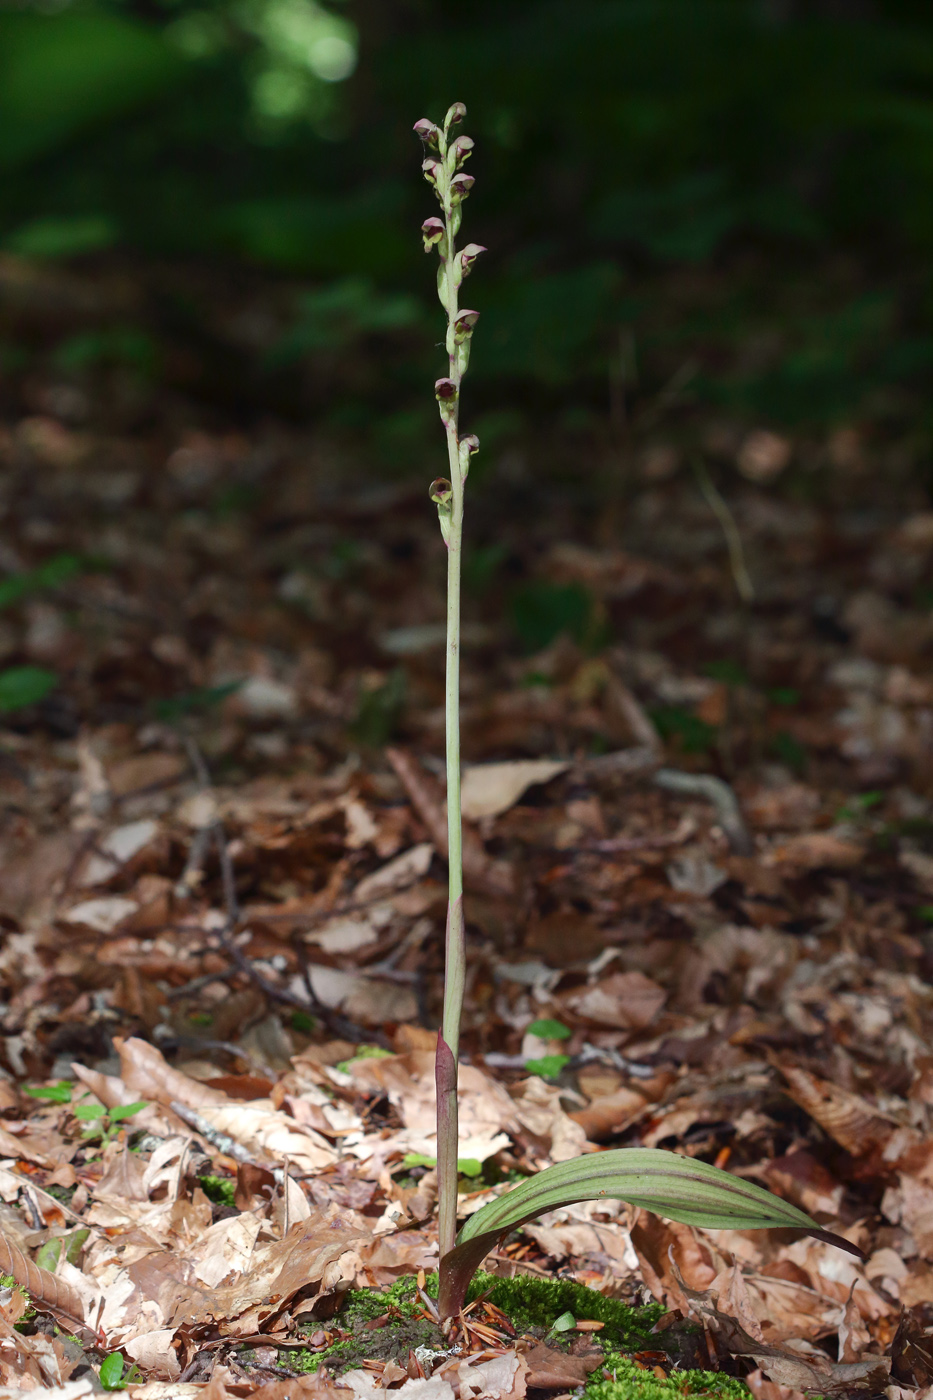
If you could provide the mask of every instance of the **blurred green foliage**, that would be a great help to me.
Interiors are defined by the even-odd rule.
[[[477,151],[470,227],[492,250],[482,273],[482,353],[474,357],[478,395],[498,413],[513,409],[504,382],[565,386],[608,372],[622,324],[669,350],[693,335],[709,335],[721,360],[755,328],[779,327],[783,345],[768,361],[695,376],[690,394],[738,414],[790,422],[836,422],[865,401],[884,402],[930,370],[930,344],[885,284],[889,272],[918,264],[930,234],[933,155],[928,15],[914,0],[876,0],[872,7],[803,0],[479,0],[453,18],[439,0],[69,0],[52,6],[24,0],[0,13],[0,248],[30,258],[63,258],[128,247],[148,254],[242,260],[316,283],[298,300],[292,324],[266,354],[271,371],[321,351],[346,351],[368,335],[414,328],[428,310],[416,227],[430,207],[416,177],[415,117],[440,114],[454,95],[467,101]],[[745,240],[793,270],[833,247],[865,258],[882,290],[838,289],[817,306],[806,295],[769,301],[774,279],[755,275],[678,327],[643,329],[652,312],[644,274],[671,264],[712,266]],[[406,410],[387,434],[386,454],[404,459],[423,421]],[[147,351],[115,340],[81,354],[144,359]]]
[[[592,630],[594,601],[589,591],[578,583],[558,584],[536,579],[515,590],[512,600],[512,622],[525,652],[534,653],[540,651],[565,632],[580,645],[585,644]]]

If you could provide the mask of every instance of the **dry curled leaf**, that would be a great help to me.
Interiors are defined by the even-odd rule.
[[[27,1291],[37,1307],[71,1324],[85,1325],[84,1308],[80,1296],[72,1286],[32,1261],[13,1243],[5,1236],[0,1233],[0,1274],[11,1276]]]
[[[777,1067],[786,1081],[788,1094],[846,1150],[858,1157],[866,1156],[873,1151],[882,1149],[891,1137],[896,1124],[867,1101],[797,1066],[777,1062]]]

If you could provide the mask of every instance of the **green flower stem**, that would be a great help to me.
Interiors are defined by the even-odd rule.
[[[441,1034],[452,1059],[445,1075],[445,1105],[437,1101],[439,1245],[440,1257],[454,1248],[457,1230],[458,1162],[458,1117],[457,1084],[460,1026],[465,980],[465,932],[463,903],[460,732],[460,634],[462,542],[465,475],[460,466],[459,435],[459,396],[462,377],[459,354],[453,342],[454,324],[459,309],[458,286],[454,273],[456,249],[449,187],[443,202],[447,254],[445,283],[448,328],[449,378],[457,389],[445,421],[451,491],[448,539],[446,667],[445,674],[446,768],[448,835],[448,909],[445,944],[445,986]],[[440,143],[440,154],[446,156],[447,122]]]
[[[426,147],[437,151],[438,158],[428,157],[423,167],[426,178],[434,186],[444,219],[429,219],[422,228],[426,251],[436,245],[439,256],[438,293],[447,318],[448,377],[437,381],[435,389],[447,441],[449,480],[439,479],[431,487],[448,553],[445,705],[449,888],[445,946],[445,985],[442,1024],[439,1034],[435,1070],[437,1102],[437,1165],[440,1257],[455,1247],[458,1175],[458,1117],[457,1088],[460,1026],[465,982],[465,935],[463,895],[459,696],[461,563],[465,482],[471,453],[478,445],[475,438],[459,438],[459,389],[468,364],[470,340],[478,314],[459,309],[459,287],[479,249],[466,249],[463,262],[455,249],[463,203],[473,179],[458,173],[473,144],[467,137],[449,140],[451,127],[459,124],[466,112],[462,104],[451,106],[441,130],[425,119],[415,126]]]

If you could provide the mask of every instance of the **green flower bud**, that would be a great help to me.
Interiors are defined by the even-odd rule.
[[[432,483],[430,490],[430,497],[437,505],[439,525],[445,544],[449,544],[451,517],[452,485],[447,479],[439,478]]]
[[[450,145],[445,159],[447,168],[452,173],[459,169],[470,155],[474,146],[473,140],[467,136],[461,135]]]
[[[469,468],[470,457],[479,450],[479,438],[474,434],[470,434],[459,439],[458,446],[458,454],[462,480],[466,480]]]
[[[465,106],[462,102],[457,102],[450,107],[445,117],[444,128],[446,132],[451,126],[459,123],[466,115],[467,110]]]

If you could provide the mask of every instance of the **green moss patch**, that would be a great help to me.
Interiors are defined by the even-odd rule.
[[[555,1323],[569,1313],[578,1321],[599,1321],[605,1325],[591,1339],[606,1350],[605,1362],[585,1386],[584,1400],[680,1400],[686,1396],[709,1400],[751,1400],[747,1387],[739,1380],[699,1370],[676,1370],[663,1379],[622,1353],[663,1347],[664,1335],[651,1331],[665,1311],[658,1303],[636,1308],[569,1280],[540,1278],[523,1275],[510,1278],[479,1272],[470,1286],[468,1301],[483,1297],[504,1313],[517,1333],[546,1337],[548,1346],[566,1346],[578,1332],[550,1333]],[[288,1364],[293,1370],[315,1372],[324,1364],[334,1375],[359,1366],[367,1359],[407,1363],[409,1352],[422,1348],[441,1353],[448,1350],[438,1326],[423,1317],[424,1309],[414,1277],[403,1277],[384,1292],[351,1289],[338,1316],[329,1325],[338,1334],[332,1345],[322,1352],[289,1353]],[[425,1293],[436,1298],[437,1275],[426,1281]]]
[[[480,1272],[475,1276],[468,1293],[468,1302],[482,1294],[506,1315],[518,1333],[527,1331],[548,1333],[558,1319],[569,1313],[578,1321],[589,1320],[602,1322],[604,1326],[598,1337],[599,1342],[614,1348],[637,1349],[644,1346],[655,1324],[665,1311],[659,1303],[636,1309],[619,1300],[609,1298],[583,1285],[570,1280],[542,1278],[524,1275],[507,1278]]]
[[[320,1352],[293,1353],[288,1360],[292,1369],[314,1373],[323,1364],[336,1375],[360,1365],[366,1360],[407,1362],[409,1352],[423,1347],[435,1352],[448,1350],[440,1329],[432,1322],[423,1317],[424,1308],[418,1296],[416,1278],[409,1276],[400,1279],[383,1293],[370,1290],[350,1290],[339,1314],[329,1326],[340,1333],[330,1347]],[[436,1278],[429,1280],[426,1291],[436,1293]],[[383,1325],[372,1326],[382,1320],[386,1319]]]
[[[707,1397],[711,1400],[752,1400],[747,1386],[740,1380],[716,1373],[694,1370],[675,1371],[669,1376],[662,1378],[626,1357],[613,1354],[607,1357],[605,1369],[611,1372],[613,1378],[607,1379],[600,1373],[600,1379],[591,1378],[584,1390],[585,1400],[680,1400],[684,1397]]]

